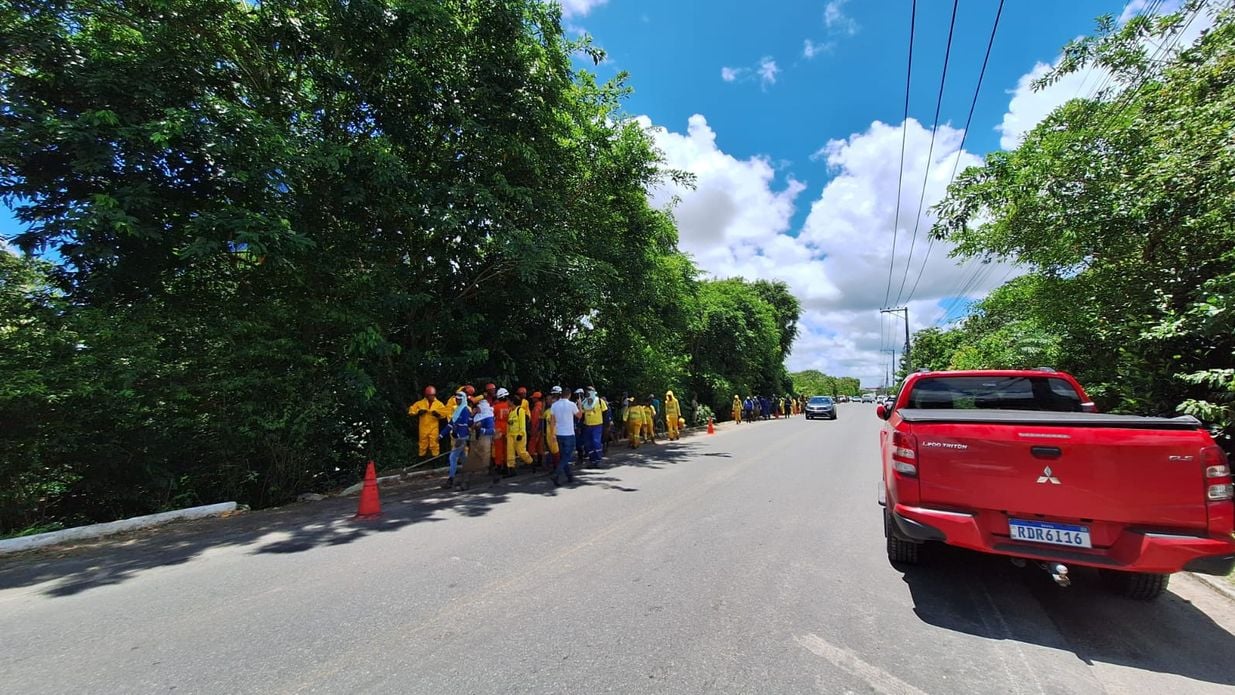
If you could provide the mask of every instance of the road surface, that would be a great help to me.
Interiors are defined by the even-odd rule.
[[[956,552],[937,553],[930,565],[903,573],[886,562],[876,493],[876,419],[871,405],[847,404],[836,422],[795,420],[722,427],[721,432],[642,452],[613,468],[586,472],[581,486],[556,490],[543,478],[462,494],[384,491],[385,519],[372,525],[346,522],[355,500],[335,500],[166,529],[122,542],[0,561],[0,684],[10,693],[294,693],[957,693],[1229,693],[1235,690],[1235,611],[1226,599],[1186,577],[1176,577],[1171,594],[1150,605],[1104,595],[1094,577],[1078,570],[1073,588],[1060,590],[1041,571],[1016,569],[1004,561]]]

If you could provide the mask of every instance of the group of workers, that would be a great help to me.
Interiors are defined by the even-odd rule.
[[[617,429],[624,430],[633,449],[643,441],[655,443],[659,424],[671,441],[678,439],[686,423],[679,400],[669,390],[662,401],[654,395],[624,398],[619,416],[622,424],[616,428],[609,402],[592,387],[570,390],[554,385],[547,395],[520,386],[512,393],[491,383],[479,394],[471,385],[460,386],[446,404],[438,400],[435,386],[425,387],[422,399],[408,407],[408,415],[418,420],[420,457],[440,455],[442,439],[450,438],[449,477],[444,487],[467,487],[468,475],[489,472],[495,481],[515,474],[519,466],[552,469],[555,486],[574,481],[570,463],[572,454],[577,454],[580,467],[599,465]]]
[[[748,396],[744,399],[735,394],[732,404],[732,416],[735,422],[753,422],[759,420],[779,419],[799,415],[805,412],[805,396]]]

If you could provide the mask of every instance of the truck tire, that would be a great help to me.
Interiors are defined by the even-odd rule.
[[[1127,572],[1112,570],[1100,570],[1100,575],[1105,586],[1115,594],[1134,600],[1149,601],[1156,599],[1168,588],[1170,574]]]
[[[920,561],[920,545],[916,543],[899,538],[896,534],[890,512],[885,508],[883,512],[884,518],[884,527],[888,559],[892,564],[907,565],[917,565]]]

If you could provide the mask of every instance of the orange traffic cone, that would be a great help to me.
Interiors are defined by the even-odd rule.
[[[709,418],[707,430],[707,435],[711,435],[715,434],[715,430],[713,420],[713,418]]]
[[[358,519],[373,519],[381,516],[381,509],[374,462],[370,460],[367,466],[362,490],[360,494],[358,512],[353,518]]]

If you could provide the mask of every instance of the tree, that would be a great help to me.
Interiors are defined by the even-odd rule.
[[[0,501],[0,534],[39,524],[73,523],[226,498],[263,506],[352,478],[366,458],[391,466],[409,459],[416,435],[405,410],[428,383],[445,390],[478,378],[507,384],[591,383],[608,392],[692,391],[724,413],[733,389],[788,390],[783,360],[792,344],[800,309],[783,284],[700,280],[697,268],[679,249],[672,215],[648,204],[648,192],[666,178],[689,184],[689,177],[667,168],[649,133],[622,112],[626,75],[602,83],[570,56],[604,57],[588,40],[566,38],[558,6],[538,0],[268,0],[53,0],[0,4],[0,195],[27,228],[13,240],[24,256],[4,255],[5,319],[22,330],[4,336],[0,390],[5,417],[0,477],[12,493]],[[51,266],[29,260],[38,253],[63,260]]]
[[[1230,394],[1224,374],[1234,366],[1235,334],[1222,317],[1232,289],[1230,250],[1235,243],[1235,179],[1235,155],[1227,137],[1235,126],[1235,15],[1229,7],[1216,12],[1214,26],[1194,45],[1164,59],[1149,47],[1167,45],[1201,3],[1190,2],[1178,13],[1157,19],[1138,17],[1119,27],[1107,17],[1094,36],[1075,41],[1065,49],[1066,60],[1045,81],[1092,64],[1113,71],[1117,87],[1091,100],[1075,100],[1060,107],[1029,133],[1017,150],[991,154],[983,166],[963,172],[940,205],[935,237],[956,242],[958,255],[1012,259],[1030,268],[1036,277],[1021,298],[1032,301],[1021,323],[998,326],[972,325],[990,347],[1010,340],[1030,347],[1078,374],[1104,407],[1143,413],[1168,413],[1181,409],[1203,414],[1221,427],[1230,427]]]

